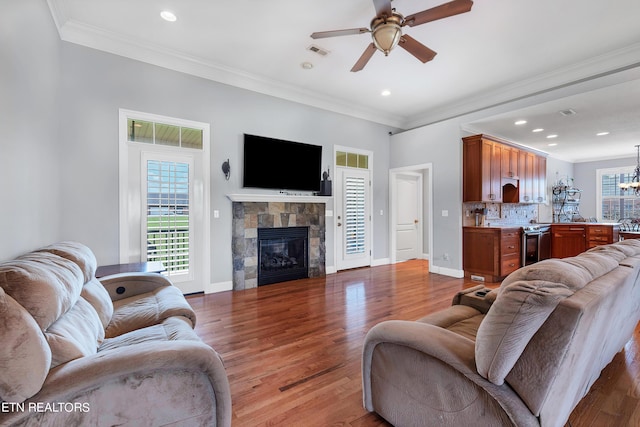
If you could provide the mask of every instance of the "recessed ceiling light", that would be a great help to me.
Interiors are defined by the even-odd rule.
[[[559,145],[556,143],[549,143],[548,145],[549,147],[553,147]]]
[[[177,16],[172,12],[167,10],[165,10],[161,12],[160,15],[163,19],[170,22],[174,22],[177,20]]]
[[[381,96],[390,96],[391,94],[390,90],[386,89],[381,92]]]
[[[516,125],[523,125],[527,123],[527,121],[525,120],[519,120],[514,123]]]
[[[301,67],[306,70],[309,70],[313,68],[313,64],[310,62],[306,61],[302,63],[301,62]]]
[[[556,138],[559,136],[556,134],[549,134],[551,135],[547,135],[546,138],[551,139]]]
[[[599,136],[604,136],[609,134],[611,132],[605,131],[604,132],[600,132],[595,135]]]
[[[544,131],[544,129],[542,128],[535,128],[537,129],[533,129],[532,132],[536,133]]]

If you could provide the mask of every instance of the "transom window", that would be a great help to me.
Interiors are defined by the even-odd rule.
[[[128,130],[127,135],[129,142],[135,142],[184,148],[203,149],[203,130],[164,123],[153,122],[144,120],[138,120],[134,118],[128,118],[127,123]]]
[[[336,151],[336,166],[353,167],[351,168],[369,169],[369,160],[367,154],[353,153],[341,151]]]

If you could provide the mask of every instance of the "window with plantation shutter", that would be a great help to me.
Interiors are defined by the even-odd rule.
[[[189,164],[171,161],[147,160],[147,166],[146,223],[147,261],[161,261],[164,265],[169,276],[189,273],[190,251],[189,184]]]
[[[366,222],[365,199],[365,180],[359,177],[347,176],[345,180],[345,248],[347,255],[362,253],[366,250]]]

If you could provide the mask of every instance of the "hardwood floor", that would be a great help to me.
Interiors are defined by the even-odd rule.
[[[461,289],[476,286],[477,282],[428,273],[428,262],[416,260],[394,265],[344,271],[319,279],[306,279],[265,286],[256,289],[186,297],[197,313],[196,333],[223,356],[231,388],[233,405],[233,426],[389,426],[383,419],[366,411],[362,405],[361,376],[361,348],[364,336],[371,327],[382,320],[393,319],[414,320],[434,311],[449,307],[454,294]],[[602,426],[640,426],[640,329],[636,328],[634,337],[614,359],[570,417],[571,427]]]

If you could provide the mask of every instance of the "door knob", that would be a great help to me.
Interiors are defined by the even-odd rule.
[[[414,221],[414,224],[418,224],[419,222],[418,218],[417,220],[416,218]]]

